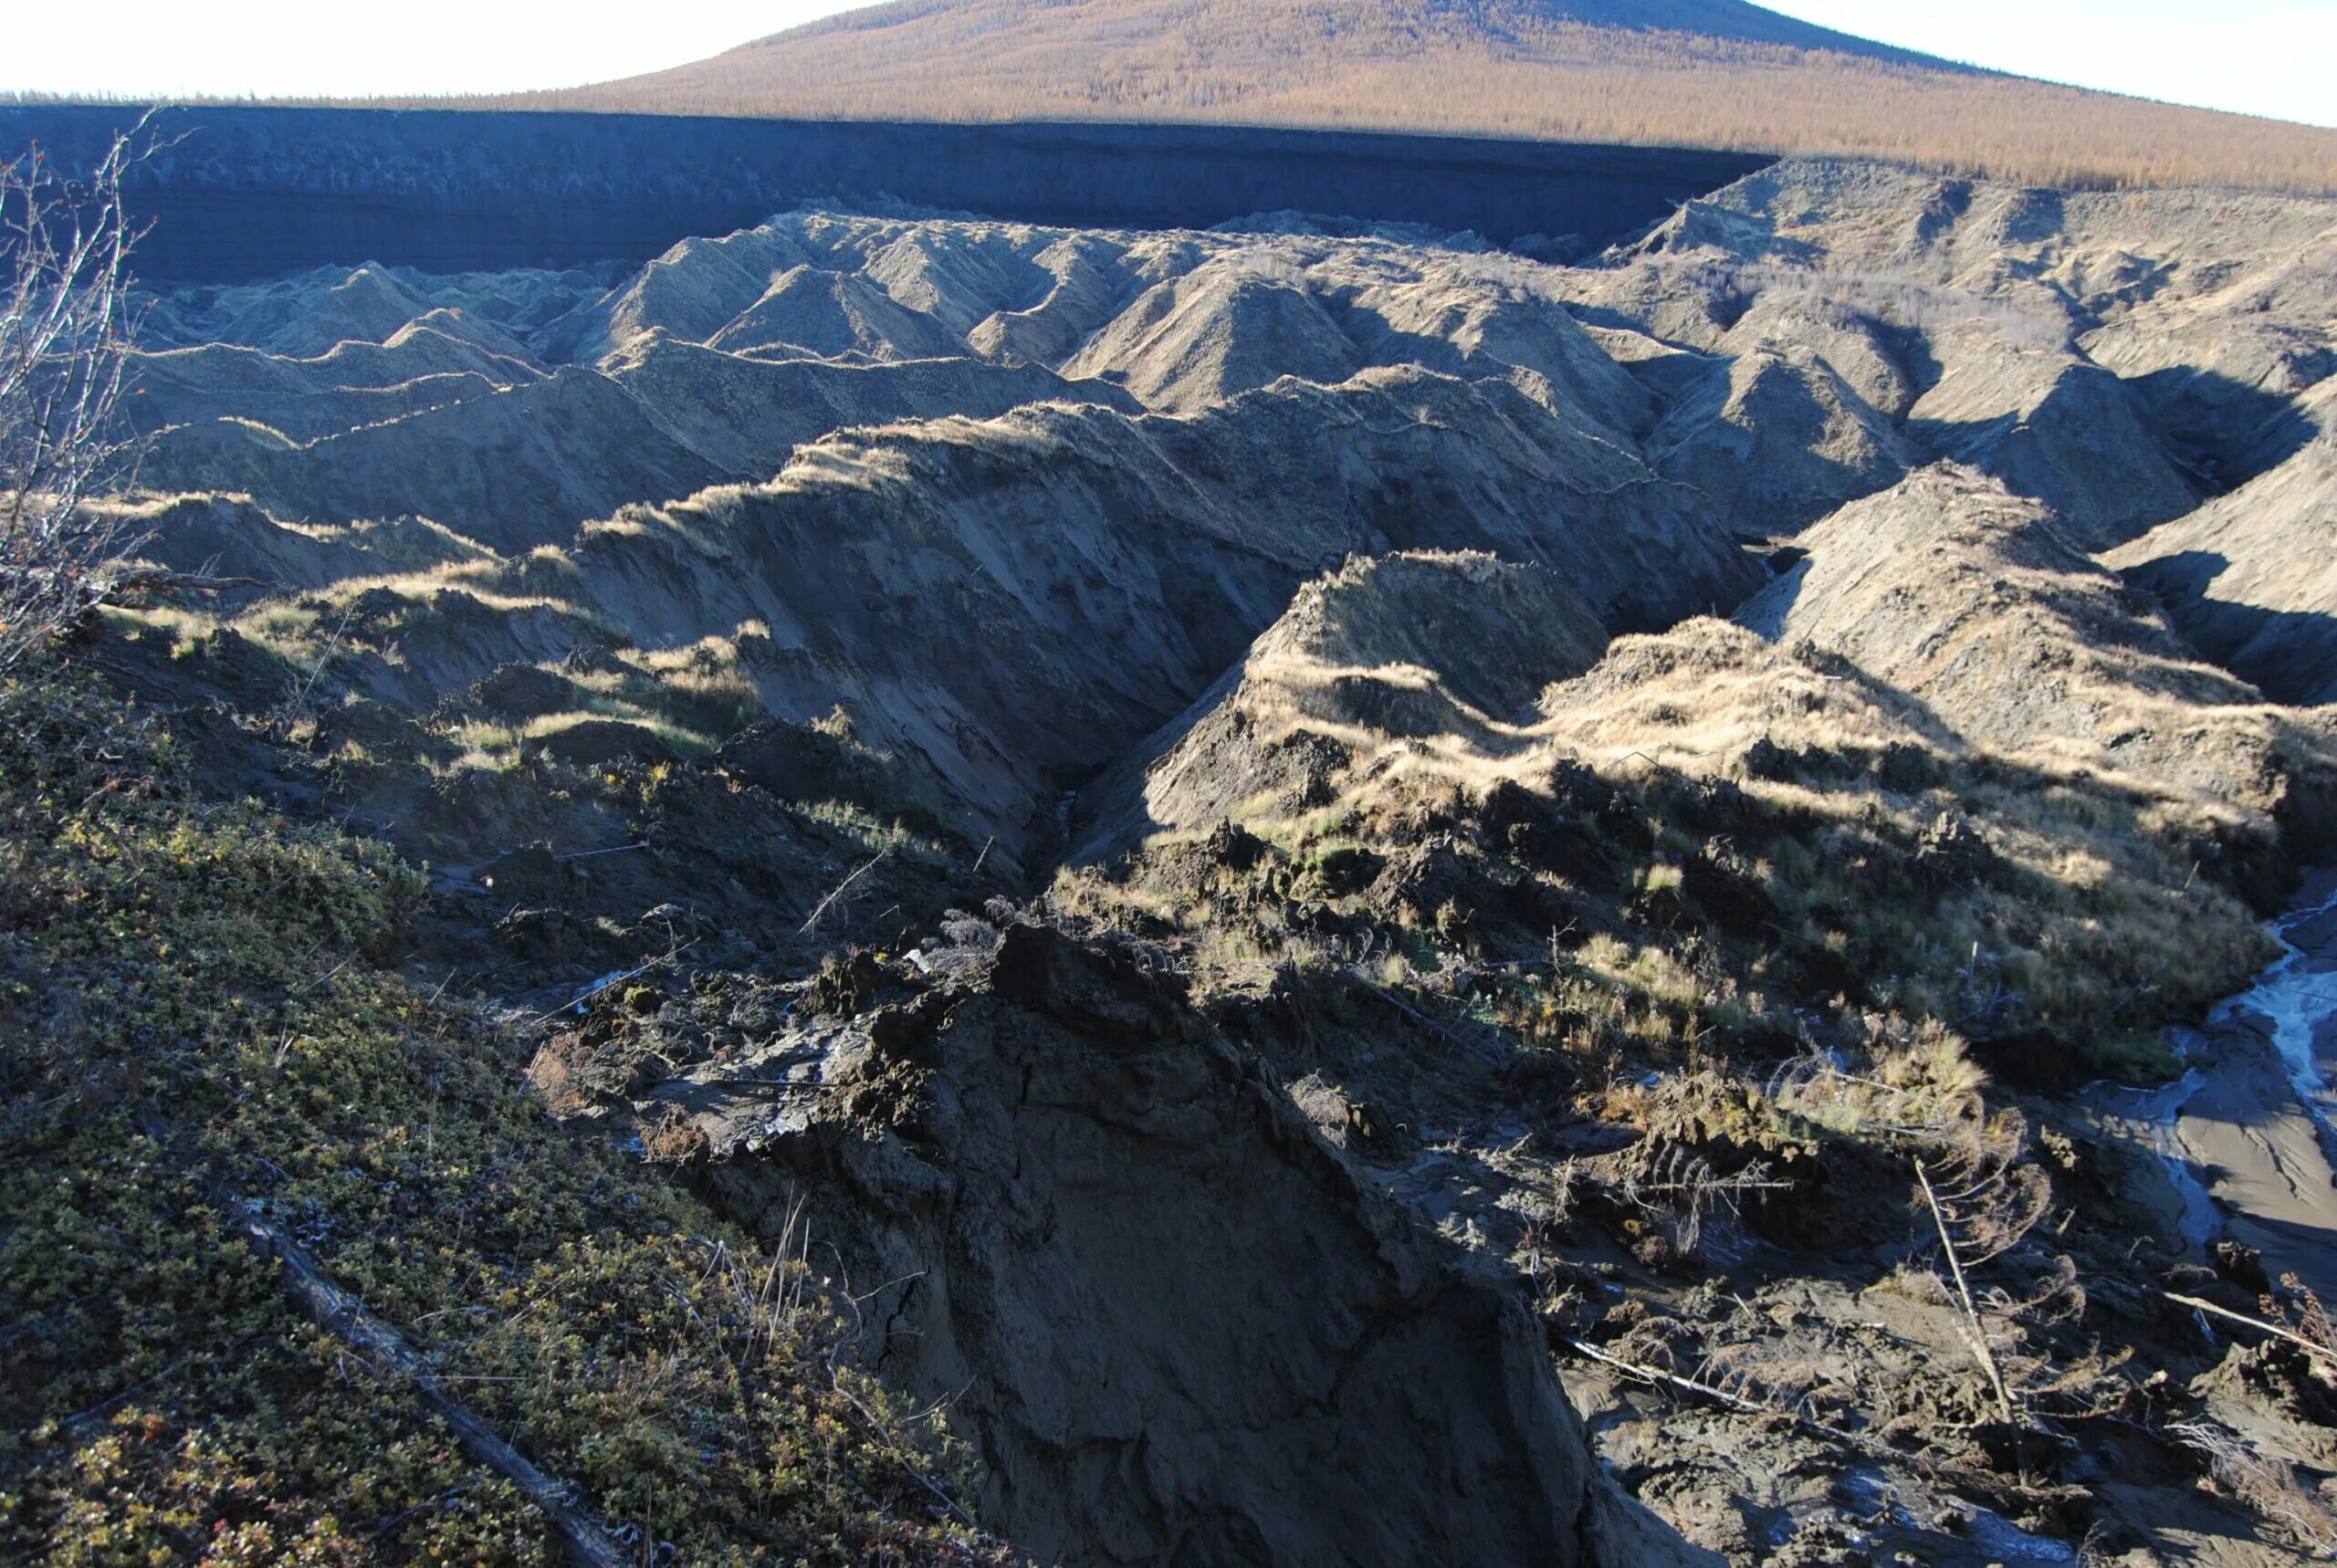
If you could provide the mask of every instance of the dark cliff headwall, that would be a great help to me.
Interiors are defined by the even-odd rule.
[[[1250,214],[1284,209],[1474,230],[1501,244],[1537,233],[1609,241],[1662,217],[1677,202],[1733,182],[1766,162],[1745,154],[1431,137],[1204,127],[1063,124],[966,125],[758,120],[582,114],[196,107],[171,110],[161,120],[166,143],[136,173],[133,201],[156,224],[140,256],[144,277],[196,282],[237,281],[320,264],[380,261],[442,271],[649,258],[686,235],[726,233],[814,197],[880,197],[1015,220],[1083,226],[1205,226]],[[40,141],[67,166],[86,166],[136,111],[111,106],[0,106],[0,152]]]

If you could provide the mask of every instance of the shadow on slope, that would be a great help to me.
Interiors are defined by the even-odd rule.
[[[2337,703],[2337,613],[2279,610],[2210,596],[2213,584],[2234,565],[2227,557],[2208,550],[2188,550],[2136,564],[2123,571],[2128,580],[2156,596],[2204,655],[2262,689],[2274,701],[2299,706]]]

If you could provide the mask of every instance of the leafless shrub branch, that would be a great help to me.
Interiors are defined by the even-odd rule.
[[[2169,1432],[2207,1461],[2211,1473],[2234,1497],[2269,1521],[2286,1528],[2300,1545],[2319,1558],[2337,1555],[2337,1516],[2301,1483],[2292,1467],[2275,1458],[2260,1454],[2232,1431],[2216,1424],[2203,1421],[2171,1426]]]
[[[2337,1348],[2307,1337],[2278,1324],[2235,1312],[2201,1298],[2172,1291],[2164,1291],[2165,1299],[2175,1303],[2253,1329],[2296,1345],[2332,1366],[2337,1366]]]
[[[1826,1057],[1809,1057],[1777,1071],[1766,1087],[1772,1103],[1839,1132],[1874,1139],[1908,1157],[1917,1176],[1918,1207],[1939,1239],[1946,1278],[1923,1274],[1959,1318],[1959,1330],[2001,1418],[2015,1427],[2033,1427],[2044,1413],[2082,1416],[2114,1407],[2124,1396],[2123,1357],[2047,1341],[2081,1318],[2086,1298],[2073,1262],[2032,1243],[2053,1202],[2050,1179],[2031,1156],[2029,1124],[2017,1111],[1989,1111],[1982,1083],[1947,1035],[1923,1034],[1878,1053],[1872,1070],[1858,1073]],[[2012,1285],[1984,1283],[1978,1274],[2005,1260]]]
[[[128,476],[136,452],[114,434],[136,319],[127,263],[139,238],[121,195],[125,176],[149,151],[149,117],[114,141],[96,170],[78,180],[58,170],[37,146],[0,166],[0,672],[14,668],[116,591],[116,573],[139,542],[120,512],[86,504]]]
[[[1704,1156],[1682,1145],[1666,1142],[1659,1146],[1641,1145],[1642,1153],[1625,1168],[1614,1188],[1620,1198],[1644,1211],[1670,1218],[1675,1245],[1682,1252],[1692,1252],[1701,1242],[1705,1221],[1715,1213],[1735,1214],[1745,1198],[1756,1193],[1790,1191],[1795,1184],[1775,1177],[1766,1163],[1756,1161],[1732,1175],[1723,1176]]]

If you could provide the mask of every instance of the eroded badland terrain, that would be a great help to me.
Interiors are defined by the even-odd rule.
[[[582,1550],[452,1425],[464,1410],[549,1477],[573,1529],[637,1563],[2270,1564],[2337,1546],[2337,1203],[2316,1099],[2337,931],[2306,871],[2336,856],[2337,202],[2220,190],[2070,193],[1808,159],[1771,166],[1571,267],[1437,233],[1273,216],[1211,231],[1073,230],[830,205],[678,245],[646,267],[453,274],[372,266],[154,291],[125,402],[148,442],[121,509],[151,568],[242,584],[121,600],[9,696],[0,744],[0,1018],[7,1046],[0,1553],[60,1562],[555,1561]],[[298,1266],[335,1283],[408,1348],[401,1374],[286,1289]]]

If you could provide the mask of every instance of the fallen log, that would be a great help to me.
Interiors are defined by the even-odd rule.
[[[271,580],[239,576],[221,576],[156,570],[132,570],[114,576],[105,585],[106,597],[110,600],[130,595],[152,595],[180,592],[211,592],[249,589],[272,590],[284,586]]]
[[[2206,1313],[2285,1341],[2333,1366],[2337,1366],[2337,1350],[2306,1338],[2281,1326],[2225,1308],[2203,1299],[2169,1291],[2162,1293],[2171,1301],[2200,1312]]]
[[[323,1273],[297,1244],[236,1198],[225,1197],[222,1206],[238,1230],[263,1254],[278,1262],[286,1292],[306,1317],[340,1340],[382,1374],[403,1384],[446,1423],[467,1456],[511,1481],[550,1521],[571,1561],[582,1568],[625,1568],[634,1559],[612,1537],[569,1502],[570,1488],[550,1479],[453,1397],[398,1331],[369,1312],[362,1302]]]

